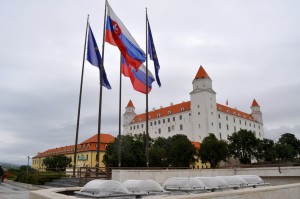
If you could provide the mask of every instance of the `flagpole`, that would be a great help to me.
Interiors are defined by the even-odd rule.
[[[89,14],[87,17],[86,31],[85,35],[84,48],[83,59],[82,66],[81,81],[80,86],[79,101],[78,110],[77,121],[76,132],[75,143],[74,158],[73,175],[74,178],[75,176],[76,165],[77,159],[77,150],[78,138],[79,128],[80,116],[81,104],[82,90],[83,80],[84,70],[85,60],[86,48],[87,34],[89,23]]]
[[[103,76],[104,58],[105,37],[106,16],[107,8],[107,1],[105,1],[105,5],[104,20],[103,32],[102,55],[102,62],[100,65],[100,88],[99,101],[99,105],[98,122],[98,132],[97,147],[96,164],[97,172],[97,176],[98,174],[98,169],[100,165],[100,142],[101,128],[102,110],[102,94]]]
[[[118,147],[118,167],[121,167],[121,102],[122,86],[122,55],[120,52],[120,75],[119,92],[119,133],[118,138],[119,136]]]
[[[148,30],[147,32],[148,24],[147,7],[146,8],[146,166],[149,167],[149,134],[148,129],[149,131],[148,124],[148,119],[149,121],[148,112]]]

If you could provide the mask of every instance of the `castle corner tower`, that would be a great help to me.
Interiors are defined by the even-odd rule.
[[[254,99],[251,106],[251,115],[255,120],[261,124],[263,124],[262,113],[260,109],[260,107],[256,100]]]
[[[130,100],[125,108],[125,113],[123,114],[124,120],[124,125],[127,125],[131,123],[136,115],[135,110],[135,108],[131,100]]]

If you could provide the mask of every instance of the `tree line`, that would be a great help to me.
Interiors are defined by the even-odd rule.
[[[253,132],[243,129],[234,133],[230,136],[228,136],[228,141],[217,139],[215,135],[211,133],[206,137],[203,140],[199,149],[197,149],[187,137],[188,136],[179,134],[167,138],[159,137],[155,139],[150,138],[149,145],[149,167],[189,167],[195,164],[199,158],[203,163],[210,163],[212,168],[218,167],[221,161],[226,162],[229,158],[233,157],[239,160],[243,164],[249,164],[253,160],[259,162],[292,161],[300,155],[300,141],[292,133],[286,133],[282,135],[277,142],[266,138],[262,139],[256,138]],[[145,167],[146,163],[145,154],[145,135],[140,134],[138,135],[123,135],[119,138],[118,136],[112,143],[106,147],[106,151],[103,160],[104,164],[108,167],[118,167],[118,149],[119,139],[121,139],[121,167]]]

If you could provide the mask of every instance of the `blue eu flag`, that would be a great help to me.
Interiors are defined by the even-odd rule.
[[[93,65],[99,68],[100,74],[101,76],[101,72],[100,68],[102,61],[102,60],[97,44],[92,31],[89,25],[88,41],[87,52],[87,60]],[[102,85],[108,89],[111,89],[110,83],[109,82],[107,78],[107,76],[103,65],[102,69],[103,72]]]
[[[153,60],[155,69],[155,74],[158,85],[161,86],[161,84],[158,74],[160,67],[156,52],[153,40],[152,33],[150,27],[149,20],[148,23],[148,54],[150,55],[150,59]]]

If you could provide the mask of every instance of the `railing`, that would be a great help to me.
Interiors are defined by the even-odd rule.
[[[80,180],[80,185],[81,185],[85,184],[91,180],[96,179],[104,179],[106,180],[111,179],[111,169],[103,167],[80,167],[78,171],[78,176]]]

